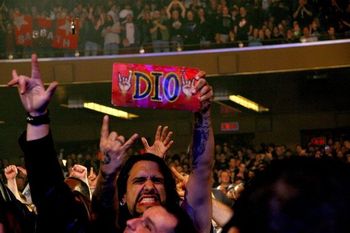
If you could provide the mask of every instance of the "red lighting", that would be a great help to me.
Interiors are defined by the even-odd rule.
[[[325,137],[315,137],[311,139],[311,144],[314,145],[324,145],[326,144],[326,140]]]
[[[227,132],[228,131],[238,131],[239,129],[239,123],[237,122],[222,122],[220,126],[220,130],[223,131]]]

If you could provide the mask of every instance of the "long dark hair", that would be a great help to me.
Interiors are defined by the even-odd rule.
[[[121,170],[117,179],[117,189],[118,201],[122,200],[127,190],[127,179],[128,181],[130,171],[135,164],[140,161],[151,161],[157,163],[160,171],[164,177],[164,186],[166,195],[166,199],[163,205],[167,209],[173,206],[179,206],[180,199],[176,190],[176,183],[171,171],[167,165],[164,160],[154,154],[146,153],[147,154],[131,156],[125,163]],[[121,230],[126,227],[126,221],[134,217],[129,211],[126,204],[122,206],[119,202],[119,209],[118,224]]]

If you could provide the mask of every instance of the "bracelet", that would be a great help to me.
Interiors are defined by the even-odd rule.
[[[44,124],[49,124],[50,122],[49,113],[48,109],[45,114],[38,116],[31,116],[28,112],[27,115],[26,120],[28,124],[30,124],[36,126]]]

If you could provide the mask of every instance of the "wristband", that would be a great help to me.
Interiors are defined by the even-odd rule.
[[[49,124],[50,122],[49,113],[48,109],[45,114],[38,116],[31,116],[28,112],[27,115],[26,120],[28,124],[30,124],[36,126],[44,124]]]

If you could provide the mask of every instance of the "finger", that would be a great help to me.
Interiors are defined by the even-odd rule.
[[[205,94],[211,90],[211,87],[208,85],[203,86],[200,90],[200,95],[204,95]]]
[[[126,143],[125,142],[125,137],[121,135],[119,135],[116,139],[116,141],[120,142],[122,144]]]
[[[107,139],[107,138],[109,134],[109,119],[108,115],[105,115],[103,118],[103,120],[101,130],[101,139]]]
[[[11,165],[10,168],[10,169],[16,173],[17,175],[18,172],[17,167],[15,165]]]
[[[166,146],[166,150],[167,150],[173,145],[174,141],[172,139]]]
[[[132,76],[132,72],[133,71],[129,70],[129,76],[127,81],[129,82],[127,83],[130,83]]]
[[[84,173],[85,174],[87,174],[87,168],[85,166],[81,166],[80,164],[80,171]]]
[[[166,146],[170,141],[173,134],[173,133],[171,130],[167,135],[164,141],[163,142]]]
[[[164,141],[167,136],[168,132],[168,126],[167,126],[163,127],[163,129],[161,135],[161,141]]]
[[[92,165],[90,168],[89,176],[93,175],[94,174],[94,170]]]
[[[132,146],[139,136],[137,135],[139,134],[134,133],[136,134],[134,134],[126,141],[122,147],[122,149],[126,151],[128,149]]]
[[[79,164],[77,164],[74,166],[77,171],[82,172],[87,170],[88,169],[84,166]]]
[[[144,137],[142,137],[141,140],[143,144],[143,145],[146,150],[150,147],[146,138]]]
[[[18,87],[20,94],[24,94],[26,90],[26,79],[22,76],[20,76],[18,82]]]
[[[160,140],[161,136],[161,131],[162,127],[160,124],[157,128],[155,136],[155,140]]]
[[[78,169],[78,165],[76,163],[72,168],[72,170],[76,171]]]
[[[182,174],[178,172],[174,166],[171,166],[170,168],[172,172],[178,180],[183,181],[184,181],[184,176],[180,175]]]
[[[195,79],[197,80],[201,80],[199,79],[205,78],[206,74],[204,71],[200,71],[195,75]]]
[[[58,87],[58,83],[55,81],[51,83],[50,84],[46,91],[45,91],[47,95],[48,99],[51,99],[53,95],[54,94],[57,87]]]
[[[195,91],[197,92],[201,90],[201,88],[207,84],[207,81],[204,79],[199,79],[196,83],[194,87]]]
[[[191,88],[195,88],[194,87],[197,81],[194,79],[192,79],[191,82]]]
[[[118,135],[117,134],[115,131],[113,131],[109,134],[108,138],[109,140],[114,141],[116,140]]]
[[[18,84],[18,82],[19,78],[16,70],[12,70],[12,78],[8,83],[7,85],[9,86],[13,86]]]
[[[31,62],[32,66],[32,78],[35,79],[39,79],[41,78],[40,75],[39,63],[38,62],[37,56],[36,54],[32,54],[32,60],[31,58],[32,64]]]
[[[212,99],[214,95],[213,90],[210,90],[209,92],[204,95],[201,96],[200,99],[201,102],[208,100],[212,100]]]

